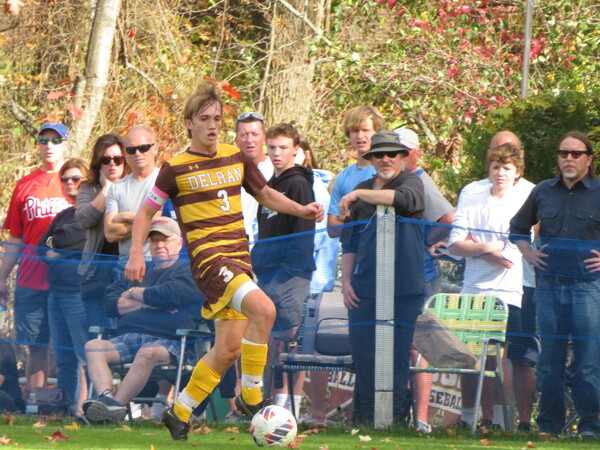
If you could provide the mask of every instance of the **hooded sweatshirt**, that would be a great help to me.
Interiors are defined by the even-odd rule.
[[[313,255],[315,222],[295,216],[279,213],[259,204],[257,216],[259,231],[259,240],[252,250],[252,262],[254,271],[261,282],[266,282],[278,276],[288,279],[297,276],[310,280],[315,267]],[[286,170],[278,176],[274,175],[268,182],[268,186],[278,191],[301,205],[305,205],[315,201],[313,190],[313,173],[311,169],[297,165]],[[297,236],[280,239],[269,239],[303,232],[314,232]]]

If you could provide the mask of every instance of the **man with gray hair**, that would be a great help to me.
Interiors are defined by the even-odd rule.
[[[154,132],[149,127],[133,126],[125,136],[126,145],[125,156],[128,165],[131,169],[131,173],[127,176],[111,185],[107,195],[104,222],[104,229],[107,242],[119,242],[119,255],[124,256],[129,255],[129,250],[131,246],[131,236],[133,221],[137,211],[154,183],[159,170],[155,162],[158,152],[158,146]],[[146,244],[143,251],[148,255],[148,248]]]

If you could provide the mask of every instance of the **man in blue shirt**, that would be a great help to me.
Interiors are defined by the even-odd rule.
[[[373,107],[365,106],[360,106],[348,111],[344,121],[344,131],[349,140],[352,147],[357,153],[357,161],[353,164],[340,172],[335,179],[331,195],[331,199],[327,217],[327,224],[329,236],[333,238],[341,236],[341,228],[331,229],[329,228],[343,225],[346,217],[340,213],[338,205],[342,197],[352,191],[358,183],[372,178],[375,174],[375,170],[369,161],[364,156],[371,148],[371,137],[377,132],[385,128],[385,121],[380,112]]]

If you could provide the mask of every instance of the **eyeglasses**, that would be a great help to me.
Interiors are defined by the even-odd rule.
[[[61,138],[54,138],[42,137],[38,137],[38,140],[39,144],[44,145],[46,145],[50,142],[55,145],[59,145],[65,140]]]
[[[109,165],[113,160],[115,164],[115,165],[119,166],[123,164],[124,160],[124,156],[102,156],[100,159],[101,164],[104,165]]]
[[[145,144],[136,146],[128,147],[125,148],[127,154],[132,155],[133,155],[139,150],[142,154],[147,152],[156,144],[154,143],[150,144]]]
[[[257,112],[244,112],[238,116],[237,121],[238,122],[251,118],[250,119],[260,120],[258,121],[264,122],[264,116]]]
[[[82,179],[83,177],[80,175],[76,175],[72,176],[61,176],[60,178],[61,182],[65,182],[65,183],[71,180],[75,183],[79,183]]]
[[[372,154],[373,157],[377,159],[381,159],[385,156],[392,159],[396,157],[397,155],[401,153],[400,151],[397,151],[393,152],[377,152]]]
[[[585,154],[590,154],[585,150],[558,150],[557,152],[559,156],[560,157],[564,159],[568,157],[569,153],[571,155],[573,159],[577,159],[581,156]]]

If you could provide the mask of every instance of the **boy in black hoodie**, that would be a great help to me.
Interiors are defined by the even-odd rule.
[[[277,314],[273,329],[278,335],[287,334],[292,335],[300,324],[302,305],[308,299],[310,292],[310,282],[315,266],[313,255],[315,222],[286,214],[280,214],[259,204],[258,215],[259,241],[252,250],[252,264],[260,286],[275,303]],[[314,202],[312,170],[295,164],[294,159],[299,150],[300,137],[298,131],[290,124],[282,123],[267,129],[266,136],[268,155],[274,167],[274,176],[267,182],[269,186],[302,205]],[[282,350],[282,341],[270,339],[267,369],[278,359],[278,355]],[[294,403],[297,417],[305,374],[299,373],[294,384]],[[275,401],[277,405],[289,407],[289,400],[283,390],[275,393]],[[299,236],[280,238],[281,236],[294,235],[301,232]]]

